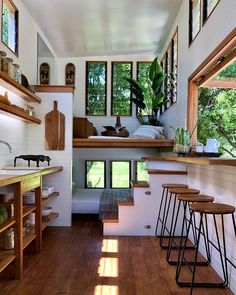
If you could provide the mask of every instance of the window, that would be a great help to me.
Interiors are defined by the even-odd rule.
[[[208,18],[213,11],[216,6],[220,1],[221,0],[189,0],[189,44],[191,44],[196,37],[199,32],[200,32],[201,28],[205,23]]]
[[[86,64],[86,115],[99,115],[103,116],[106,115],[106,106],[107,84],[107,63],[105,62],[101,62],[87,61]]]
[[[164,74],[166,75],[163,85],[164,83],[164,94],[167,99],[166,103],[162,106],[161,113],[165,112],[168,108],[172,106],[177,100],[177,91],[178,69],[178,30],[176,30],[166,51],[161,61],[161,64],[163,68]]]
[[[136,164],[136,180],[139,181],[148,181],[149,177],[148,178],[148,173],[146,169],[146,163],[143,161],[137,161]]]
[[[8,47],[15,53],[18,54],[18,11],[16,7],[12,1],[8,0],[3,0],[2,3],[2,42]]]
[[[130,188],[131,170],[131,162],[129,161],[111,161],[111,188]]]
[[[125,115],[130,116],[131,114],[131,96],[130,85],[128,81],[126,81],[126,78],[132,78],[132,62],[112,62],[112,89],[111,114],[114,115]]]
[[[200,30],[201,26],[201,0],[190,0],[189,19],[189,27],[190,25],[189,34],[189,42],[191,43],[193,41]]]
[[[144,86],[144,82],[147,82],[148,80],[148,76],[149,70],[151,63],[152,62],[137,62],[137,80],[139,80]],[[142,115],[148,115],[148,114],[145,110],[141,110]],[[140,113],[140,110],[137,111]]]
[[[85,161],[86,176],[85,185],[86,188],[105,188],[105,161]]]

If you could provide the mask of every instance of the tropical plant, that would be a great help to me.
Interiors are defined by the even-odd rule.
[[[140,81],[133,79],[129,78],[125,79],[130,83],[131,87],[131,92],[136,96],[131,99],[137,106],[139,110],[144,110],[148,115],[149,119],[149,123],[154,124],[157,119],[157,114],[159,109],[165,102],[167,98],[164,95],[162,88],[163,82],[165,78],[162,67],[157,57],[156,57],[151,64],[149,69],[147,73],[147,77],[146,81]]]
[[[175,130],[175,139],[174,152],[179,153],[185,153],[189,152],[190,140],[190,131],[185,128],[175,128],[171,126],[171,128]]]

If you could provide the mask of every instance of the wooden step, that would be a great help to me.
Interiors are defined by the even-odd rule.
[[[155,174],[163,174],[178,175],[187,175],[187,171],[175,170],[171,170],[155,169],[147,169],[148,174],[154,175]]]
[[[149,183],[146,181],[131,181],[131,184],[133,188],[148,188],[149,187]]]
[[[118,201],[118,206],[134,206],[134,201],[133,197],[129,197],[127,200],[123,201]]]
[[[102,223],[118,223],[119,219],[118,221],[118,210],[114,211],[110,211],[104,212],[104,218],[102,219]]]

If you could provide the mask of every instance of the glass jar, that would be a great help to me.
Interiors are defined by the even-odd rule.
[[[5,250],[9,250],[14,249],[14,230],[15,229],[11,228],[7,230],[6,231],[4,234],[4,248]]]
[[[16,82],[21,84],[21,73],[20,66],[17,64],[13,64],[15,67],[15,77],[14,78]]]
[[[15,79],[15,66],[13,64],[13,59],[11,58],[7,58],[8,62],[8,75],[13,79]]]
[[[6,53],[4,51],[0,51],[0,55],[1,63],[0,62],[1,71],[8,73],[8,61],[6,57]]]

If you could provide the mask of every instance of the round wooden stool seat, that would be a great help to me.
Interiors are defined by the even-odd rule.
[[[183,194],[182,196],[182,194],[178,196],[178,200],[180,201],[191,202],[199,202],[203,203],[212,202],[214,201],[214,197],[210,196],[211,195],[195,194]]]
[[[200,190],[188,188],[172,188],[168,191],[172,194],[199,194],[200,192]]]
[[[210,214],[231,214],[235,212],[235,207],[230,205],[217,203],[210,203],[206,204],[198,203],[194,203],[190,205],[190,209],[196,212]]]
[[[188,185],[184,184],[172,183],[168,183],[166,184],[162,184],[162,187],[165,188],[188,188]]]

